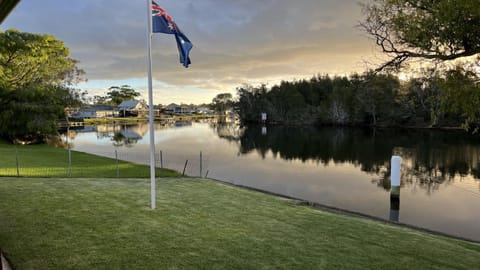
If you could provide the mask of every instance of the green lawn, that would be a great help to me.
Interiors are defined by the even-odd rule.
[[[103,177],[117,177],[117,164],[116,160],[74,151],[71,152],[72,163],[71,174],[70,173],[68,159],[68,151],[62,148],[58,148],[46,145],[18,145],[16,146],[0,141],[0,176],[17,176],[17,156],[18,158],[18,174],[23,177],[66,177],[70,176],[80,178]],[[128,162],[118,161],[118,176],[123,177],[148,178],[150,174],[149,166],[141,165]],[[160,177],[168,177],[179,176],[180,174],[172,170],[164,169],[156,169],[156,175]]]
[[[15,269],[258,269],[478,269],[480,262],[480,245],[433,235],[363,219],[324,212],[305,206],[295,205],[289,200],[238,188],[212,181],[186,178],[160,178],[157,183],[157,210],[149,210],[149,179],[83,179],[0,178],[0,245],[12,262]]]

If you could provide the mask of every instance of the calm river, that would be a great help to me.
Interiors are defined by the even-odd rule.
[[[163,166],[182,171],[187,158],[189,162],[187,173],[193,176],[208,174],[208,177],[272,192],[403,223],[414,225],[436,231],[480,241],[480,136],[468,136],[463,132],[396,130],[388,129],[372,130],[340,128],[288,127],[274,127],[223,125],[203,123],[179,122],[170,127],[156,126],[155,137],[157,157],[162,152]],[[148,124],[132,125],[104,125],[79,129],[70,134],[74,150],[113,157],[116,150],[120,158],[148,164],[149,150]],[[402,159],[402,184],[399,202],[391,202],[389,190],[389,164],[392,155],[400,155]]]

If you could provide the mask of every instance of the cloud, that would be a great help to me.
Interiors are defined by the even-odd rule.
[[[338,73],[343,74],[364,69],[361,58],[372,53],[370,42],[354,27],[361,18],[361,9],[356,1],[316,0],[291,1],[285,0],[238,0],[234,1],[214,0],[178,0],[174,1],[162,1],[162,6],[166,8],[186,35],[192,40],[194,47],[191,53],[192,65],[186,71],[179,63],[177,50],[173,36],[158,34],[154,35],[152,47],[154,78],[169,86],[168,89],[176,92],[167,96],[178,98],[178,93],[188,93],[183,100],[203,100],[207,103],[215,96],[215,92],[234,92],[236,87],[244,83],[272,82],[307,77],[320,73]],[[146,6],[142,1],[116,0],[112,6],[112,0],[53,0],[47,1],[23,0],[2,25],[2,29],[15,27],[23,31],[52,34],[64,41],[70,49],[72,57],[80,61],[79,66],[84,69],[90,82],[81,86],[93,89],[95,81],[126,81],[144,77],[146,73]],[[178,89],[195,89],[195,91],[178,91]]]

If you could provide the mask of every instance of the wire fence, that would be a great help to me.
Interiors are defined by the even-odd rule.
[[[61,157],[45,157],[45,159],[32,158],[28,152],[16,151],[10,154],[2,157],[2,162],[3,166],[0,167],[0,177],[58,177],[87,178],[91,177],[144,178],[150,177],[150,154],[129,149],[125,151],[116,150],[108,152],[102,152],[86,153],[68,150],[68,154]],[[166,153],[162,151],[156,151],[155,156],[156,177],[172,176],[180,174],[193,177],[207,177],[209,172],[209,158],[201,151],[187,155],[180,155],[172,153]]]

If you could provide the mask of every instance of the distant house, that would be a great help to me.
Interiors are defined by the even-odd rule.
[[[197,107],[196,109],[196,113],[199,114],[214,114],[214,111],[206,107]]]
[[[185,114],[190,114],[195,113],[195,108],[194,108],[191,106],[182,104],[181,106],[180,104],[180,112],[178,114],[184,115]]]
[[[71,112],[71,117],[76,118],[99,118],[114,117],[115,115],[115,111],[113,107],[112,106],[102,105],[92,105],[80,109],[76,111]]]
[[[178,105],[174,103],[172,103],[165,107],[165,112],[178,115],[182,115],[191,114],[195,112],[195,110],[192,106],[181,104],[183,105]]]
[[[148,114],[148,106],[143,102],[135,100],[132,100],[128,101],[124,101],[115,109],[118,111],[119,115],[126,117],[127,116],[147,116]]]
[[[176,112],[180,110],[180,106],[174,103],[172,103],[168,105],[165,108],[165,112],[173,114],[178,113]]]

